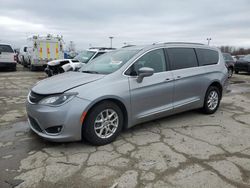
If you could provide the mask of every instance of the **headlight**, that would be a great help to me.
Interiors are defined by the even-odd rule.
[[[76,96],[79,93],[65,93],[63,94],[50,96],[45,98],[40,101],[39,100],[39,104],[49,105],[58,106],[56,105],[61,105],[67,102]]]

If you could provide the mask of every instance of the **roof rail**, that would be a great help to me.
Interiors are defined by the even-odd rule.
[[[93,49],[106,50],[115,50],[115,48],[105,47],[91,47],[88,49]]]
[[[123,48],[132,47],[137,45],[126,45],[121,48]]]
[[[166,42],[163,44],[187,44],[200,45],[204,45],[206,44],[199,43],[185,42]]]

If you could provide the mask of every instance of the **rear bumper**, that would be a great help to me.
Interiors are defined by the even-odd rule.
[[[0,62],[0,67],[6,67],[11,68],[15,68],[17,63],[15,62]]]

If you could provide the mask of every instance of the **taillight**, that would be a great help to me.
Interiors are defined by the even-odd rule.
[[[14,61],[17,62],[17,54],[15,54],[14,57]]]

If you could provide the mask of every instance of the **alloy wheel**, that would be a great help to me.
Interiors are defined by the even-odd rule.
[[[112,109],[106,109],[104,110],[98,114],[95,120],[94,124],[94,128],[96,135],[100,138],[105,139],[111,137],[116,131],[119,124],[119,117],[117,113]]]
[[[207,101],[207,105],[210,111],[211,109],[211,111],[214,110],[216,108],[219,102],[219,97],[218,93],[214,90],[213,90],[209,93]]]

